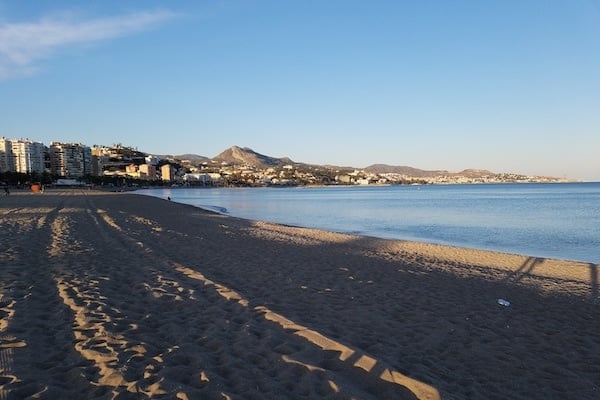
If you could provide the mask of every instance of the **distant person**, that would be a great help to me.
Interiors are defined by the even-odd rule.
[[[4,188],[5,196],[6,196],[10,195],[10,191],[8,186],[5,186]]]

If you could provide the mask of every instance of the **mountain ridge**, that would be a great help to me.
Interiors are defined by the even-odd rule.
[[[458,172],[452,172],[445,170],[425,170],[414,167],[401,165],[392,165],[381,163],[373,164],[364,168],[360,168],[349,166],[339,166],[328,164],[311,164],[296,162],[288,157],[273,157],[257,152],[250,148],[233,145],[212,158],[195,154],[187,154],[172,156],[178,159],[193,160],[223,165],[238,166],[243,166],[264,169],[272,167],[281,167],[285,165],[299,165],[342,170],[349,169],[356,169],[378,174],[389,173],[421,178],[429,178],[439,176],[456,176],[477,177],[493,175],[496,173],[487,170],[477,169],[468,169]]]

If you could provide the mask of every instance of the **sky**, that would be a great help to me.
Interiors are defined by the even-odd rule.
[[[27,138],[47,144],[54,141],[110,146],[119,143],[150,153],[175,155],[190,153],[211,157],[234,145],[249,147],[260,153],[307,163],[363,167],[376,163],[458,171],[469,168],[600,181],[600,0],[405,1],[299,0],[110,1],[90,2],[53,0],[29,2],[0,0],[0,137]]]

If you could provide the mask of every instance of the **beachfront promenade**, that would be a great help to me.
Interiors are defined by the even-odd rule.
[[[600,398],[600,299],[598,291],[598,265],[534,258],[427,244],[368,238],[236,219],[161,199],[133,194],[72,190],[49,190],[43,194],[17,191],[0,198],[0,399],[36,398],[109,399],[114,398],[219,399],[497,399]]]

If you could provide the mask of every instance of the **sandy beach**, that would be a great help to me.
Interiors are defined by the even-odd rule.
[[[157,198],[134,194],[73,190],[49,190],[42,194],[16,191],[0,199],[0,399],[524,399],[600,399],[600,302],[598,265],[520,256],[436,245],[347,235],[238,219]]]

